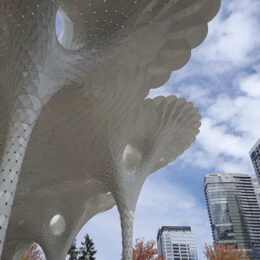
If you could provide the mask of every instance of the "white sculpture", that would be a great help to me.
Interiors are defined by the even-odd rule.
[[[18,259],[25,248],[35,241],[42,247],[48,260],[64,259],[73,240],[80,229],[93,215],[117,205],[121,217],[123,252],[123,260],[132,260],[132,233],[134,212],[138,196],[146,177],[175,159],[195,140],[199,126],[199,115],[191,103],[173,96],[165,98],[145,99],[151,88],[159,87],[167,81],[172,70],[180,69],[188,60],[192,49],[201,43],[207,34],[207,22],[214,17],[220,7],[220,0],[80,0],[34,0],[1,0],[0,5],[0,149],[1,163],[0,202],[0,255],[4,246],[1,260]],[[55,20],[58,10],[63,24],[63,29],[59,41],[56,37]]]

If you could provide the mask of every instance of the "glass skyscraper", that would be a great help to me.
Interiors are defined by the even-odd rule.
[[[186,226],[164,226],[159,229],[157,236],[157,242],[159,254],[160,256],[163,255],[165,260],[198,260],[197,255],[195,238],[192,232],[190,227]]]
[[[250,259],[260,259],[260,209],[257,196],[255,183],[251,178],[251,177],[245,174],[206,174],[204,183],[205,193],[214,241],[220,243],[235,244],[244,248],[245,255],[250,257]]]
[[[250,153],[250,156],[256,173],[258,180],[259,184],[260,182],[260,138],[251,149],[249,153]]]
[[[260,185],[257,179],[252,179],[252,183],[254,187],[255,191],[259,206],[260,208]]]

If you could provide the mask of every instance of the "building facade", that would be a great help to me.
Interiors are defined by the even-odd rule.
[[[260,182],[260,138],[251,149],[249,153],[250,153],[250,155],[255,171],[259,184]]]
[[[192,232],[190,227],[186,226],[164,226],[159,229],[157,236],[157,241],[159,256],[163,255],[165,258],[165,260],[198,260],[197,255],[195,238]]]
[[[254,187],[255,191],[259,206],[260,208],[260,185],[257,179],[252,179],[252,183]]]
[[[245,255],[250,257],[250,259],[260,259],[260,210],[254,182],[251,177],[245,174],[220,174],[208,174],[205,176],[204,185],[205,193],[209,214],[213,236],[214,241],[220,243],[233,244],[244,247]]]

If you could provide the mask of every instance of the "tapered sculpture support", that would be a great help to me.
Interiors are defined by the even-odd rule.
[[[18,181],[27,146],[31,133],[41,109],[41,104],[37,98],[29,95],[27,96],[18,97],[13,104],[13,110],[10,114],[6,140],[1,161],[1,171],[0,194],[0,256],[1,256],[7,228]]]
[[[134,211],[134,210],[129,209],[125,208],[127,209],[119,209],[121,223],[122,241],[123,250],[122,257],[123,260],[130,260],[132,259],[133,247],[132,249],[133,231]]]
[[[120,216],[121,223],[122,241],[122,260],[132,260],[132,255],[133,249],[132,245],[133,237],[133,227],[135,210],[137,201],[143,184],[145,179],[145,176],[141,174],[136,178],[134,173],[129,175],[129,174],[124,173],[116,181],[118,189],[114,189],[112,193],[114,197]]]
[[[116,202],[120,217],[121,224],[122,244],[122,260],[132,260],[132,253],[133,249],[132,245],[133,235],[133,227],[135,208],[139,192],[137,192],[133,191],[134,194],[128,194],[128,195],[122,190],[122,186],[118,189],[122,191],[120,192],[112,192]],[[131,187],[132,186],[129,182],[129,186]],[[133,196],[130,195],[135,195]]]

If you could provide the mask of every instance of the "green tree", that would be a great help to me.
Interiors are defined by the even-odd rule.
[[[75,239],[71,246],[68,252],[69,260],[78,260],[79,251],[78,250],[76,245],[76,241]]]
[[[83,242],[81,242],[82,247],[80,247],[80,255],[79,260],[93,260],[97,259],[93,256],[95,255],[97,251],[95,249],[93,241],[87,234],[84,238],[85,238],[85,241]]]

